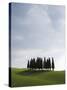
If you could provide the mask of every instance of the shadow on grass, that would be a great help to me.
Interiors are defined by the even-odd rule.
[[[50,70],[33,70],[27,69],[29,70],[19,71],[21,72],[16,72],[16,74],[24,76],[36,75],[44,72],[47,73],[45,72],[50,72]]]

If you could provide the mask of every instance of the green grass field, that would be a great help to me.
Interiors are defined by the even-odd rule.
[[[65,71],[34,71],[23,69],[18,69],[12,68],[11,71],[12,75],[11,73],[11,81],[12,79],[11,83],[12,85],[10,86],[15,87],[27,86],[31,86],[44,85],[51,85],[60,84],[64,84],[65,82]]]

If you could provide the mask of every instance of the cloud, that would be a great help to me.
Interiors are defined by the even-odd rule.
[[[22,48],[20,47],[25,48],[44,48],[45,45],[45,48],[49,48],[48,47],[50,43],[50,47],[53,46],[55,46],[57,42],[58,45],[56,46],[60,46],[60,43],[62,48],[63,47],[64,35],[63,37],[64,33],[64,29],[63,31],[64,27],[64,20],[62,17],[59,21],[58,19],[57,21],[52,19],[49,14],[48,11],[43,9],[43,7],[45,8],[49,6],[42,6],[44,7],[37,5],[32,5],[31,8],[29,8],[24,18],[23,19],[23,15],[20,19],[20,15],[18,16],[14,16],[13,20],[11,21],[13,22],[12,31],[13,32],[12,35],[18,37],[18,35],[22,35],[20,36],[24,37],[24,42],[21,42],[20,40],[20,46],[17,40],[15,42],[15,40],[13,41],[14,45],[14,48]],[[22,8],[20,8],[21,13],[23,13],[22,10]],[[51,12],[53,12],[52,10]],[[55,13],[55,10],[54,11]],[[56,11],[57,13],[57,10]],[[60,41],[61,39],[61,42]]]
[[[15,35],[17,36],[13,37],[15,41],[16,40],[19,41],[23,41],[24,39],[24,37],[19,35]]]
[[[20,4],[17,4],[16,7],[14,3],[14,6],[12,8],[12,33],[11,31],[12,38],[11,36],[12,40],[12,66],[17,67],[26,67],[27,60],[32,57],[42,56],[41,57],[47,56],[45,57],[52,56],[50,57],[54,56],[56,60],[56,65],[58,65],[58,68],[63,67],[65,66],[63,65],[64,59],[64,26],[65,24],[64,21],[65,23],[64,19],[65,21],[64,14],[64,6],[41,5],[32,5],[31,3],[30,7],[28,3],[27,5],[25,4],[21,4],[21,7]],[[63,61],[62,59],[63,57]]]

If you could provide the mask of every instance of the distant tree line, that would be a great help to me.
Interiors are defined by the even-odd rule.
[[[51,59],[50,57],[46,59],[44,56],[44,61],[41,57],[37,57],[37,59],[33,58],[30,59],[32,60],[28,60],[27,65],[28,70],[29,69],[33,69],[31,70],[36,69],[40,69],[38,70],[42,69],[41,70],[43,69],[48,70],[54,70],[55,66],[54,60],[53,56]]]

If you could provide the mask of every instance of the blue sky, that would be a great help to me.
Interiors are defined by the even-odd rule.
[[[65,8],[64,6],[54,5],[47,5],[41,4],[43,5],[34,4],[30,4],[16,3],[12,3],[11,18],[12,21],[11,26],[11,45],[12,53],[11,51],[12,63],[11,62],[13,68],[14,67],[25,68],[27,63],[27,60],[33,57],[35,57],[35,59],[38,55],[39,56],[43,58],[44,56],[48,58],[50,55],[50,57],[54,57],[55,58],[56,68],[57,70],[64,69],[65,63],[65,48],[64,41],[65,37],[64,34],[65,18]]]

